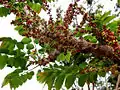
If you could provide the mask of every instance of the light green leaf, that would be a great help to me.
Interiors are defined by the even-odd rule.
[[[104,19],[108,17],[109,14],[110,16],[111,12],[112,11],[107,11],[109,12],[105,12],[101,17],[100,20],[103,21],[104,21]]]
[[[23,38],[21,42],[24,44],[27,44],[31,42],[32,40],[30,38],[24,37],[26,38]]]
[[[41,5],[38,3],[29,3],[30,6],[35,12],[40,13],[41,9]]]
[[[62,61],[60,60],[64,61],[66,58],[64,54],[65,53],[60,53],[57,57],[57,61]]]
[[[107,24],[108,23],[116,17],[117,16],[112,15],[114,16],[109,16],[104,19],[103,24]]]
[[[30,50],[34,48],[34,45],[32,44],[27,44],[26,48]]]
[[[107,29],[108,27],[111,31],[116,32],[117,32],[118,22],[116,21],[114,21],[110,23],[107,25]]]
[[[88,35],[83,38],[86,40],[88,40],[93,43],[96,43],[97,41],[96,37],[91,35]]]
[[[65,58],[69,63],[71,56],[71,52],[69,51],[67,51],[67,56],[66,54]]]
[[[18,31],[24,28],[23,27],[21,24],[20,26],[16,26],[15,29],[16,30]]]

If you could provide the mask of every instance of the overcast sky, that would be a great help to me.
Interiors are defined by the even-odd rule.
[[[11,37],[18,40],[19,41],[23,38],[14,30],[14,26],[13,26],[9,23],[16,17],[12,14],[10,15],[6,16],[8,17],[0,18],[0,37]],[[43,89],[43,85],[39,84],[36,80],[36,76],[35,75],[33,79],[28,81],[16,90],[43,90],[41,89],[46,90],[47,90],[47,87],[46,87]],[[14,70],[10,68],[5,68],[2,70],[0,70],[0,86],[5,76],[12,71]],[[58,5],[56,6],[58,7],[60,5],[62,9],[66,10],[68,5],[69,4],[71,0],[57,0],[60,2],[54,4]],[[112,6],[116,3],[114,2],[110,2],[110,0],[101,0],[102,3],[103,1],[105,5],[106,5],[104,10],[113,9],[114,7]],[[0,88],[0,90],[10,90],[9,87],[9,85],[6,86],[2,88]],[[47,14],[46,16],[44,12],[43,12],[39,15],[41,15],[41,17],[48,19]],[[80,3],[85,3],[85,0],[81,0]],[[55,15],[55,8],[52,14],[53,14],[54,17]],[[117,0],[113,0],[115,1]]]

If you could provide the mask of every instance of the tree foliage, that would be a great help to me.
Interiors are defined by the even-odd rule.
[[[17,30],[20,35],[24,38],[19,42],[16,40],[9,37],[4,37],[0,38],[1,43],[0,50],[0,69],[7,67],[15,68],[17,69],[6,76],[3,82],[2,87],[10,83],[10,88],[16,89],[17,88],[29,79],[31,79],[34,74],[34,70],[29,70],[29,67],[35,65],[38,67],[44,66],[38,71],[37,75],[37,80],[41,83],[48,84],[48,90],[52,90],[54,87],[56,90],[60,90],[63,87],[70,89],[76,85],[82,88],[87,82],[88,86],[91,82],[93,85],[93,89],[97,82],[97,77],[105,77],[106,73],[111,72],[112,76],[116,77],[119,75],[120,67],[120,20],[118,19],[116,20],[117,15],[113,15],[110,11],[102,13],[98,10],[93,14],[87,13],[83,7],[78,5],[79,0],[69,4],[68,8],[63,18],[59,7],[56,11],[57,15],[55,20],[53,19],[50,7],[49,8],[49,4],[55,0],[0,0],[1,7],[0,8],[0,17],[6,16],[11,13],[15,14],[16,18],[10,23],[15,26],[15,30]],[[49,15],[49,20],[47,21],[39,16],[40,11],[43,10]],[[83,17],[80,23],[78,23],[77,18],[78,15],[82,15]],[[92,0],[87,0],[88,4],[92,5]],[[114,85],[112,79],[110,79],[111,86]],[[70,28],[71,25],[73,29]],[[119,6],[119,0],[118,1]]]

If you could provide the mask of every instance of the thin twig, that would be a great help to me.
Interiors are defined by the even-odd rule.
[[[119,90],[118,87],[119,89],[120,79],[120,75],[119,73],[116,85],[116,89],[114,90]]]
[[[27,71],[31,71],[41,65],[38,65],[29,70]]]

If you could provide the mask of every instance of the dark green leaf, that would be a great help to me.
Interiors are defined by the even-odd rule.
[[[90,72],[89,75],[89,80],[91,83],[96,82],[97,78],[97,73],[95,72]]]
[[[76,76],[72,74],[68,75],[66,78],[65,85],[68,90],[71,86],[72,88],[72,84],[73,85],[76,78]]]
[[[15,57],[9,57],[7,61],[7,64],[13,66],[14,66],[15,59],[13,58]]]
[[[35,3],[39,3],[41,6],[43,4],[42,0],[33,0]]]
[[[78,82],[79,86],[83,87],[85,83],[88,78],[88,75],[86,74],[81,74],[79,77],[79,78]]]
[[[82,69],[84,69],[87,65],[88,64],[84,62],[82,63],[78,66]]]
[[[0,69],[3,69],[7,63],[8,56],[4,55],[0,55]]]
[[[60,90],[60,88],[61,88],[64,81],[65,75],[66,74],[61,74],[56,78],[55,85],[56,90]]]
[[[52,73],[50,76],[49,75],[46,81],[46,82],[48,86],[48,90],[51,90],[53,86],[56,76],[56,73]]]
[[[4,7],[0,7],[0,17],[7,16],[9,13],[10,15],[9,9]]]
[[[33,70],[31,73],[30,71],[27,75],[27,77],[29,80],[33,78],[32,77],[34,74]]]
[[[98,74],[99,76],[104,77],[105,77],[106,73],[107,72],[99,71]]]
[[[35,38],[34,43],[38,44],[40,42],[38,41],[40,40],[36,39]]]
[[[3,53],[8,54],[9,52],[9,50],[5,48],[0,48],[0,53]]]

